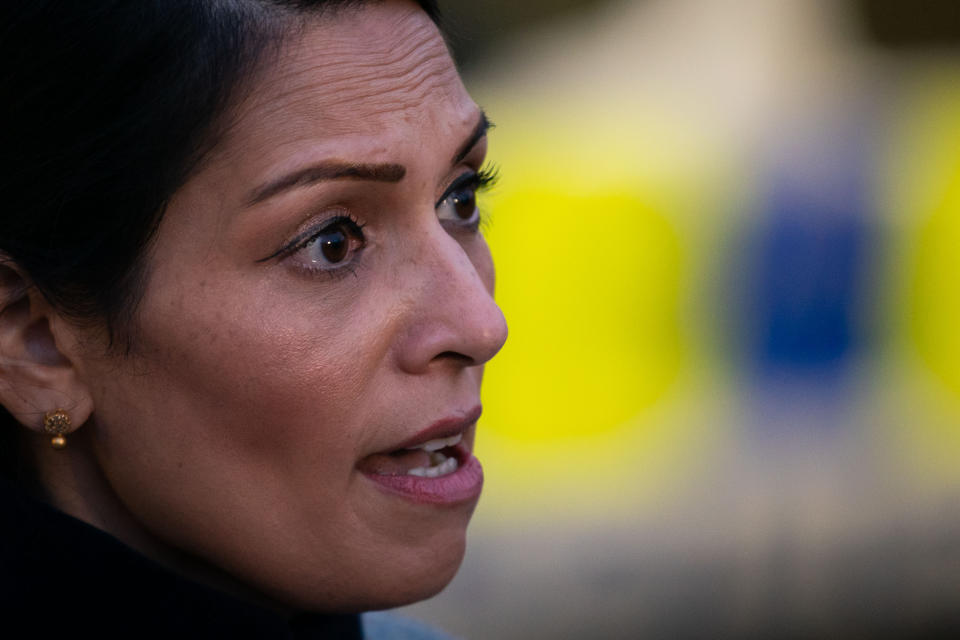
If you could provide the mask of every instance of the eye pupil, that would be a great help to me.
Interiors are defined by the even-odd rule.
[[[330,263],[337,263],[343,261],[347,256],[349,248],[349,243],[346,235],[342,229],[336,229],[325,233],[319,237],[317,241],[320,246],[320,251],[325,259]]]
[[[473,217],[476,207],[476,198],[473,191],[466,190],[456,193],[453,197],[454,209],[456,214],[460,219],[467,220]]]

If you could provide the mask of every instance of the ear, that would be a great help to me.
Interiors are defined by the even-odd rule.
[[[75,332],[65,320],[28,281],[15,264],[9,261],[0,261],[0,402],[17,421],[32,430],[44,433],[44,414],[61,409],[67,412],[70,418],[71,426],[67,432],[72,431],[87,421],[93,410],[91,395],[63,347],[68,346],[76,350]]]

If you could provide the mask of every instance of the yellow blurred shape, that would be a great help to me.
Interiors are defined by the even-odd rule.
[[[497,201],[496,262],[504,276],[499,284],[498,299],[510,321],[511,339],[487,385],[488,398],[503,398],[490,409],[508,408],[509,415],[490,423],[505,425],[513,438],[541,442],[547,438],[589,435],[617,426],[660,397],[675,374],[679,357],[679,339],[676,315],[679,268],[678,241],[663,216],[634,195],[613,192],[589,196],[564,194],[542,186],[518,190]]]
[[[911,152],[900,157],[900,165],[907,183],[908,197],[906,204],[921,222],[912,267],[912,280],[910,290],[910,333],[923,360],[938,377],[955,393],[960,395],[960,90],[942,89],[927,97],[911,116],[917,137]]]
[[[497,298],[506,315],[511,332],[506,347],[487,369],[479,450],[487,470],[487,500],[500,513],[522,514],[534,504],[539,518],[552,508],[585,517],[588,513],[614,511],[645,491],[650,480],[668,482],[686,432],[668,434],[671,423],[643,418],[673,388],[687,355],[680,317],[682,296],[689,269],[689,244],[676,222],[696,215],[698,164],[706,154],[682,124],[635,110],[619,113],[572,105],[492,105],[486,104],[498,126],[492,139],[492,157],[504,174],[481,208],[493,216],[486,232],[498,271]]]
[[[903,370],[910,375],[892,383],[896,388],[888,390],[902,408],[893,440],[895,455],[910,463],[919,475],[939,484],[946,478],[960,479],[960,466],[956,465],[960,450],[960,270],[960,86],[956,69],[929,72],[917,81],[896,126],[882,196],[894,223],[894,282],[903,297],[894,296],[892,315],[905,330],[901,337],[908,349],[903,353],[916,365]]]

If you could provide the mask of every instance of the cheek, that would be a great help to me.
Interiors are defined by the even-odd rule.
[[[359,320],[313,309],[303,312],[268,295],[254,295],[241,302],[230,296],[217,297],[208,289],[204,304],[176,305],[178,314],[161,312],[170,305],[154,303],[145,309],[138,355],[114,374],[102,373],[101,377],[111,381],[100,395],[96,416],[102,427],[101,449],[118,473],[127,473],[143,458],[148,458],[151,468],[163,467],[169,478],[185,483],[211,482],[240,484],[259,469],[276,476],[308,467],[342,475],[360,444],[353,423],[362,419],[361,402],[378,361],[376,342],[348,339],[344,327],[363,332],[365,327]]]
[[[177,315],[159,313],[156,301],[145,308],[138,354],[130,359],[93,373],[105,382],[95,400],[97,455],[105,475],[121,501],[146,528],[173,545],[210,558],[220,558],[224,566],[236,566],[251,544],[294,549],[312,536],[321,537],[332,533],[311,519],[317,513],[347,529],[353,518],[343,500],[350,490],[352,469],[371,432],[363,426],[374,420],[364,402],[381,358],[379,341],[363,337],[377,328],[343,311],[339,316],[331,309],[295,313],[296,306],[265,295],[250,296],[244,304],[216,298],[208,290],[205,305],[181,306]],[[269,530],[263,522],[273,523],[279,532],[260,540]],[[336,540],[325,540],[317,548],[336,548]],[[309,559],[315,550],[300,551],[298,557]]]

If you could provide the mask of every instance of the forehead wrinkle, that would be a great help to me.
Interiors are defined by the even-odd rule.
[[[394,74],[386,74],[381,71],[375,75],[371,74],[368,80],[361,77],[359,82],[344,81],[330,86],[333,97],[328,104],[331,109],[347,107],[350,115],[355,114],[358,107],[363,108],[364,112],[375,114],[397,110],[424,102],[435,94],[446,95],[458,80],[455,76],[438,65],[434,66],[421,65],[406,71],[399,71]]]
[[[361,10],[351,16],[362,32],[375,31],[375,33],[363,33],[361,53],[372,57],[375,63],[386,58],[389,62],[407,57],[410,52],[432,43],[438,43],[443,52],[449,53],[438,29],[419,8],[411,5],[411,9],[405,16],[388,24],[365,21]],[[321,50],[325,44],[334,50],[355,49],[359,40],[354,35],[349,35],[350,28],[332,30],[320,46]],[[397,42],[408,46],[397,46]],[[318,51],[321,55],[327,52]]]
[[[300,131],[299,118],[289,118],[291,112],[322,122],[325,132],[330,135],[355,133],[358,119],[366,117],[388,117],[426,101],[452,92],[458,79],[438,70],[422,70],[405,81],[401,91],[390,88],[384,90],[377,88],[388,86],[389,82],[381,78],[374,81],[328,85],[324,88],[329,92],[320,105],[315,95],[292,95],[285,104],[272,105],[260,112],[264,121],[271,121],[272,138],[275,145],[279,131]]]
[[[282,65],[288,70],[273,81],[276,91],[256,92],[266,99],[250,106],[253,112],[260,106],[268,114],[291,107],[312,109],[315,101],[328,108],[348,104],[352,115],[359,103],[386,98],[384,105],[407,100],[421,100],[434,90],[459,81],[445,44],[432,24],[413,14],[405,21],[407,28],[394,31],[391,36],[372,42],[348,36],[324,37],[320,43],[306,46],[292,65]],[[322,86],[314,88],[317,77],[324,80]],[[399,47],[389,47],[390,41],[402,43]],[[375,49],[369,46],[383,43]]]
[[[289,134],[299,135],[306,120],[321,123],[326,134],[335,135],[356,133],[357,121],[364,116],[387,117],[425,102],[455,94],[460,80],[445,43],[431,21],[413,11],[377,37],[371,37],[368,23],[359,22],[360,31],[353,31],[349,23],[343,29],[331,28],[337,21],[319,21],[306,28],[302,36],[287,41],[286,50],[253,81],[252,91],[235,108],[218,151],[229,155],[229,150],[250,136],[275,150]],[[243,123],[257,123],[252,129]],[[348,21],[351,14],[343,14]]]

